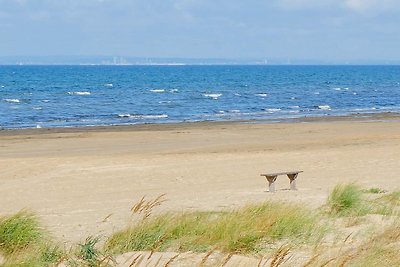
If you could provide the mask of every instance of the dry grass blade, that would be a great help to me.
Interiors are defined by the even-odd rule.
[[[164,267],[168,267],[174,260],[180,256],[180,253],[171,258],[170,259],[164,266]]]
[[[157,267],[161,261],[163,257],[162,254],[158,259],[154,265],[154,267]]]
[[[221,267],[225,266],[230,260],[234,254],[232,253],[230,253],[225,259],[222,264]]]
[[[263,265],[261,265],[264,258],[262,257],[261,257],[258,263],[257,267],[261,267]]]
[[[337,259],[335,256],[334,258],[332,258],[320,265],[320,267],[322,267],[326,266],[333,261]]]
[[[310,266],[317,260],[320,255],[321,254],[316,254],[310,258],[303,266],[303,267],[307,267]]]
[[[111,262],[112,263],[116,265],[117,263],[114,258],[110,255],[108,255],[106,256],[102,259],[99,261],[98,266],[103,266],[103,264],[106,264],[106,266],[109,266]]]
[[[351,233],[344,239],[344,243],[346,243],[348,239],[352,236],[353,233]]]
[[[139,255],[136,257],[134,259],[129,266],[129,267],[133,267],[140,257],[142,257],[141,253],[140,255]]]
[[[204,263],[205,265],[205,263],[210,256],[215,250],[216,249],[213,249],[209,251],[201,261],[199,265],[199,266],[203,266]]]
[[[151,251],[148,257],[147,258],[148,261],[152,256],[154,254],[154,250],[151,250]]]
[[[141,209],[141,208],[145,202],[145,196],[143,196],[140,201],[135,204],[131,209],[132,212],[135,213],[139,212]]]
[[[105,217],[102,221],[102,222],[106,222],[113,214],[111,213]]]
[[[155,207],[160,206],[163,202],[167,201],[164,198],[166,194],[162,194],[152,200],[146,200],[144,195],[140,201],[135,204],[131,209],[132,213],[135,214],[143,215],[143,219],[149,218],[152,212],[152,211]]]
[[[346,264],[348,262],[354,258],[355,258],[356,255],[347,255],[338,266],[339,267],[344,267]]]
[[[281,246],[275,254],[271,262],[270,267],[277,267],[284,263],[286,259],[286,258],[290,251],[290,247]]]

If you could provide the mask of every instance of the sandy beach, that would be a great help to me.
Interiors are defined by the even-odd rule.
[[[11,214],[25,208],[36,212],[54,236],[61,241],[76,242],[90,235],[107,235],[123,227],[131,219],[130,208],[145,195],[149,198],[165,194],[167,201],[156,211],[219,210],[242,206],[248,203],[261,202],[271,199],[299,202],[312,207],[323,205],[331,189],[340,182],[355,182],[364,187],[378,187],[388,190],[399,189],[400,157],[400,122],[398,118],[374,119],[337,118],[333,120],[313,120],[290,123],[204,123],[67,129],[5,130],[0,131],[0,214]],[[289,191],[289,180],[282,176],[277,179],[277,193],[267,193],[267,184],[261,173],[287,170],[303,170],[298,179],[298,191]]]

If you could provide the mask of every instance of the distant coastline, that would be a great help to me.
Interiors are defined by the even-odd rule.
[[[170,65],[174,66],[179,65],[400,65],[400,59],[383,60],[381,59],[374,60],[374,59],[332,60],[324,60],[301,58],[276,58],[272,57],[256,58],[179,58],[169,57],[165,58],[157,57],[144,57],[122,56],[0,56],[0,65],[75,65],[80,66],[84,65],[91,66],[149,66],[156,65],[166,66]]]

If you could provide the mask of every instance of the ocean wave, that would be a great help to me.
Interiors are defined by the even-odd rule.
[[[118,114],[118,117],[121,118],[139,119],[155,119],[168,118],[168,116],[167,114],[151,115],[133,114],[129,114],[128,113],[124,114]]]
[[[171,93],[176,93],[180,90],[176,89],[172,89],[168,91]]]
[[[215,100],[217,100],[221,95],[222,97],[222,93],[211,93],[209,94],[203,94],[204,97],[211,98]]]
[[[87,91],[77,91],[75,92],[67,92],[67,94],[72,95],[91,95],[91,92]]]
[[[319,105],[315,107],[319,109],[322,110],[331,110],[331,107],[328,105]]]
[[[149,91],[149,92],[158,93],[164,93],[165,91],[165,89],[152,89],[150,90]]]
[[[351,110],[354,111],[361,112],[366,111],[370,111],[378,109],[375,107],[371,107],[373,108],[356,108]]]
[[[281,111],[281,109],[279,108],[266,108],[268,109],[263,109],[266,111],[271,113]]]
[[[269,95],[266,93],[258,93],[254,95],[262,97],[266,97]]]
[[[2,99],[6,102],[13,103],[19,103],[22,102],[18,99]]]

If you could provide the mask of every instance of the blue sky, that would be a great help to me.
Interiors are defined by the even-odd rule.
[[[216,0],[0,0],[0,56],[36,56],[77,55],[81,56],[114,55],[145,57],[221,58],[281,58],[327,60],[400,60],[400,0]]]

